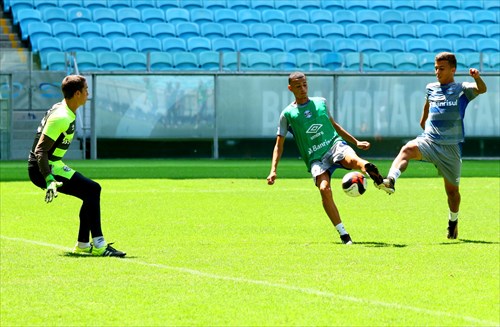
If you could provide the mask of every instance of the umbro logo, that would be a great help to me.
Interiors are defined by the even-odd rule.
[[[323,125],[321,124],[314,124],[309,127],[309,129],[305,132],[311,134],[316,134],[321,129]]]

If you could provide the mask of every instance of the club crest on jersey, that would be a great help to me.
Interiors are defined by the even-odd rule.
[[[312,116],[312,114],[310,110],[306,110],[304,113],[304,116],[307,118],[311,118]]]
[[[64,167],[63,165],[63,169],[66,173],[67,172],[71,171],[71,168],[65,165]]]
[[[305,132],[309,134],[314,134],[318,133],[318,132],[322,127],[324,125],[320,124],[313,124],[308,128],[309,129]]]

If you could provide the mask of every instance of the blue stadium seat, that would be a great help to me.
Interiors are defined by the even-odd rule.
[[[479,0],[461,0],[460,5],[461,3],[461,9],[468,11],[482,10],[484,8],[483,5],[483,1]],[[487,2],[489,1],[484,1]]]
[[[422,11],[414,10],[409,10],[411,11],[406,11],[404,14],[405,23],[408,24],[427,24],[427,16],[426,12]]]
[[[214,12],[214,16],[215,22],[222,24],[237,23],[238,21],[238,16],[237,11],[230,9],[221,9]]]
[[[36,9],[21,9],[18,14],[18,23],[20,26],[22,40],[27,40],[28,38],[28,26],[30,23],[39,22],[43,22],[42,17],[40,12],[35,10]]]
[[[211,39],[220,38],[224,38],[225,36],[225,32],[224,27],[222,24],[216,23],[206,23],[201,25],[201,31],[200,29],[201,36]]]
[[[395,68],[398,70],[405,71],[417,71],[419,67],[418,64],[418,58],[416,54],[407,52],[405,53],[396,53],[393,55]]]
[[[391,25],[385,24],[373,24],[369,26],[369,35],[371,38],[378,39],[384,39],[393,38]]]
[[[67,37],[76,37],[80,36],[78,34],[76,25],[72,23],[68,22],[57,22],[53,24],[52,25],[52,35],[62,40],[66,38]]]
[[[297,33],[299,38],[308,39],[320,38],[321,36],[321,30],[319,26],[315,24],[301,24],[297,26]]]
[[[375,10],[381,11],[385,10],[392,9],[391,1],[385,0],[371,0],[369,3],[369,8]]]
[[[439,26],[440,32],[440,37],[450,39],[463,38],[463,31],[461,26],[460,25],[452,24],[444,24]]]
[[[469,67],[465,65],[466,61],[465,56],[465,54],[461,53],[455,53],[455,55],[457,62],[457,70],[464,70],[468,71]]]
[[[225,33],[226,37],[235,40],[242,38],[246,38],[250,36],[249,35],[248,26],[244,24],[240,23],[228,23],[225,27]]]
[[[66,53],[57,51],[47,53],[46,66],[42,67],[52,71],[63,71],[67,70],[67,58]]]
[[[205,8],[211,10],[216,10],[228,8],[225,0],[204,0],[203,3]]]
[[[223,54],[223,66],[225,70],[228,70],[233,71],[238,70],[238,67],[242,69],[244,69],[247,67],[247,63],[246,54],[237,52],[227,52]]]
[[[68,10],[72,8],[79,8],[83,6],[82,0],[59,0],[58,2],[58,6],[63,9]]]
[[[153,71],[163,71],[172,70],[173,68],[173,59],[171,54],[167,52],[154,52],[150,53],[150,69]]]
[[[481,58],[482,54],[481,54],[478,52],[469,52],[463,54],[465,58],[465,66],[468,68],[473,68],[480,69],[481,62]],[[485,57],[483,53],[483,59]]]
[[[429,11],[427,14],[427,22],[430,24],[436,25],[449,24],[451,21],[449,13],[446,11],[440,10],[436,10],[434,11]]]
[[[498,53],[493,53],[489,54],[489,70],[498,71],[500,70],[500,52],[496,52]]]
[[[405,40],[409,39],[416,38],[416,33],[415,28],[413,25],[403,24],[396,24],[392,26],[393,28],[393,37],[399,39]]]
[[[83,2],[82,2],[84,7],[87,8],[92,11],[93,10],[97,8],[107,8],[108,6],[107,1],[105,0],[83,0]]]
[[[419,1],[415,1],[414,5],[416,10],[422,11],[437,10],[438,8],[438,1],[436,0],[417,0]]]
[[[172,37],[174,38],[168,38],[168,37],[162,39],[162,45],[163,51],[171,53],[182,52],[187,52],[187,45],[185,40],[183,39]]]
[[[481,38],[476,40],[477,50],[479,52],[489,53],[496,52],[500,52],[500,48],[499,39]]]
[[[357,18],[355,12],[347,10],[337,10],[333,12],[334,23],[344,25],[355,23],[357,22]]]
[[[299,0],[301,1],[297,1],[297,5],[298,9],[309,11],[320,9],[321,9],[321,4],[320,0]]]
[[[488,24],[486,28],[487,36],[490,38],[495,39],[499,39],[500,37],[500,26],[497,24]]]
[[[272,27],[270,24],[260,23],[257,23],[249,25],[249,33],[250,37],[258,39],[269,38],[273,37],[273,32]]]
[[[117,21],[116,12],[115,10],[108,8],[97,8],[92,11],[92,13],[93,21],[99,23],[99,24],[103,24],[111,22],[115,22]]]
[[[349,70],[354,70],[359,71],[361,70],[366,71],[370,69],[370,65],[369,58],[368,54],[364,53],[358,53],[350,52],[352,53],[347,53],[344,55],[345,61],[345,68]]]
[[[137,43],[135,39],[124,37],[119,37],[112,40],[112,47],[113,51],[120,53],[131,52],[136,52],[137,50]]]
[[[383,39],[385,40],[381,40],[381,50],[384,52],[390,53],[405,52],[405,43],[403,40],[399,39]]]
[[[193,9],[199,8],[203,8],[203,1],[201,0],[181,0],[180,2],[179,0],[179,5],[183,8],[189,10],[189,11]]]
[[[296,0],[274,0],[274,8],[281,11],[286,11],[292,9],[298,9],[298,4]]]
[[[235,52],[236,50],[236,45],[234,41],[234,40],[227,38],[216,38],[211,40],[212,45],[212,49],[213,51],[222,52]]]
[[[50,8],[46,8],[42,10],[41,9],[42,14],[42,18],[44,22],[52,24],[56,22],[63,22],[67,21],[67,13],[64,9],[56,7],[52,7]]]
[[[9,0],[11,1],[10,6],[13,18],[14,25],[19,23],[18,16],[20,11],[23,10],[29,10],[35,12],[37,12],[41,17],[41,13],[37,10],[35,10],[34,5],[32,0]],[[41,22],[41,18],[40,16],[40,20]]]
[[[67,14],[68,21],[75,23],[73,24],[88,23],[93,22],[92,18],[92,14],[90,10],[86,8],[70,8],[72,9],[68,9]]]
[[[79,71],[85,71],[85,72],[98,70],[97,58],[95,53],[89,52],[77,52],[76,55],[76,59],[78,66]]]
[[[389,71],[394,70],[394,65],[393,58],[392,54],[384,52],[377,52],[369,54],[369,59],[371,70],[382,71]]]
[[[257,10],[264,11],[262,10],[274,9],[274,5],[273,1],[265,0],[250,0],[251,2],[251,8]]]
[[[137,40],[137,48],[139,52],[147,53],[148,52],[157,52],[162,51],[162,44],[160,40],[155,38],[149,37],[144,37]]]
[[[400,11],[415,10],[415,7],[414,0],[407,0],[401,1],[395,0],[393,1],[392,2],[392,9]]]
[[[119,53],[113,52],[101,52],[97,54],[97,62],[99,67],[103,70],[107,70],[111,71],[118,70],[122,70],[123,68],[122,57]]]
[[[310,52],[321,54],[329,52],[333,52],[334,49],[332,41],[328,39],[320,38],[316,38],[314,39],[310,39],[308,43],[309,43],[309,48]]]
[[[236,41],[237,49],[239,51],[244,53],[255,52],[260,52],[260,44],[258,40],[251,38],[241,38]]]
[[[142,22],[150,24],[160,23],[164,23],[166,19],[165,17],[165,13],[163,10],[156,8],[146,8],[141,10],[141,18]]]
[[[431,24],[420,24],[416,26],[416,33],[418,38],[423,39],[430,39],[439,38],[440,34],[440,32],[438,26]]]
[[[344,26],[340,24],[333,23],[331,24],[325,24],[321,26],[322,33],[322,37],[325,38],[332,40],[345,37],[345,31]]]
[[[377,24],[381,22],[381,20],[379,12],[375,10],[367,9],[363,9],[356,12],[357,19],[357,23],[366,25]]]
[[[303,52],[305,53],[298,53],[296,56],[297,63],[297,67],[302,70],[309,71],[320,70],[322,67],[321,58],[320,54],[307,52]]]
[[[284,40],[297,37],[296,27],[294,25],[286,23],[279,23],[273,25],[273,36],[280,39]]]
[[[363,24],[354,23],[352,24],[347,24],[345,27],[345,35],[347,38],[354,39],[368,38],[369,36],[369,30],[367,25]]]
[[[478,39],[487,37],[487,34],[485,26],[481,24],[464,24],[463,27],[463,32],[464,38],[473,39],[477,40]]]
[[[41,38],[48,37],[52,37],[53,35],[52,28],[50,24],[42,22],[33,22],[28,25],[28,38],[32,48],[32,51],[36,53],[38,50],[38,40]]]
[[[173,8],[179,8],[179,4],[178,0],[156,0],[155,7],[162,10],[167,10]]]
[[[188,38],[200,36],[200,34],[199,25],[195,23],[189,22],[181,22],[176,25],[176,31],[177,37],[185,39],[190,39]]]
[[[334,52],[330,52],[332,53],[326,53],[322,55],[322,66],[330,70],[336,70],[344,68],[344,58],[342,54]]]
[[[93,37],[87,39],[87,48],[89,52],[97,53],[102,52],[111,52],[112,50],[112,44],[110,39],[102,37]]]
[[[345,9],[344,4],[344,0],[322,0],[321,3],[321,5],[322,9],[329,10],[333,12],[337,10],[343,10]]]
[[[295,25],[306,24],[310,23],[309,19],[309,15],[307,11],[299,9],[292,9],[288,11],[287,10],[286,15],[287,23]]]
[[[286,23],[286,19],[285,12],[280,10],[277,10],[271,9],[269,10],[264,10],[261,15],[262,17],[262,22],[265,23],[271,24],[282,23]]]
[[[187,40],[187,45],[188,51],[195,53],[199,53],[205,51],[211,51],[212,49],[212,44],[210,40],[210,39],[202,37],[192,37],[188,39]]]
[[[123,8],[127,8],[131,7],[131,1],[129,0],[108,0],[107,6],[112,9],[114,10],[118,10]]]
[[[331,12],[327,10],[319,9],[318,10],[314,10],[310,11],[310,20],[311,24],[315,24],[320,26],[324,24],[329,24],[334,22],[333,16]]]
[[[474,21],[472,12],[464,10],[455,10],[450,13],[450,22],[454,24],[464,24],[473,23]]]
[[[136,52],[127,52],[122,54],[122,59],[123,65],[126,70],[141,71],[146,71],[147,69],[147,58],[145,54],[144,53]]]
[[[297,38],[293,38],[285,40],[285,50],[296,55],[299,53],[304,52],[308,52],[309,50],[309,46],[307,41],[303,39]]]
[[[135,23],[142,22],[142,18],[141,13],[138,9],[134,8],[121,8],[117,10],[117,21],[121,22],[125,24]]]
[[[416,53],[416,54],[424,52],[429,52],[429,45],[427,40],[423,39],[407,39],[406,42],[406,47],[405,45],[406,52]]]
[[[272,54],[272,57],[273,67],[278,70],[292,70],[296,69],[296,59],[295,55],[285,52],[281,52],[283,53],[276,53]]]
[[[457,0],[439,0],[438,5],[438,9],[443,11],[447,11],[456,10],[460,9],[460,2]]]
[[[251,9],[243,9],[238,12],[238,22],[249,25],[251,24],[260,23],[262,22],[261,12],[259,10]]]
[[[345,8],[348,10],[358,11],[361,10],[369,9],[369,7],[368,0],[348,0],[350,1],[345,1]]]
[[[347,53],[352,52],[356,52],[358,51],[357,47],[357,43],[356,40],[346,39],[336,39],[332,42],[334,42],[334,47],[336,52],[344,54]]]
[[[227,8],[232,10],[237,11],[244,9],[250,9],[250,2],[247,0],[232,0],[227,2]]]
[[[165,15],[166,21],[173,24],[177,24],[183,22],[189,22],[190,18],[189,11],[183,8],[169,8],[171,9],[167,9]]]
[[[156,23],[151,26],[151,36],[159,39],[162,40],[166,38],[175,38],[176,34],[175,25],[174,25],[170,23]]]
[[[134,0],[131,2],[131,6],[141,11],[141,12],[145,9],[156,9],[156,5],[154,1],[150,0]]]
[[[195,70],[199,69],[199,65],[197,56],[193,53],[187,52],[177,52],[173,54],[173,61],[175,69],[190,70]]]
[[[452,52],[453,50],[453,44],[451,40],[443,38],[437,38],[433,39],[429,39],[429,48],[430,52],[436,53],[443,52]]]
[[[499,1],[484,1],[482,9],[490,11],[497,11],[497,14],[500,10],[500,3],[497,2]]]
[[[40,58],[42,67],[47,67],[46,59],[48,53],[56,51],[62,52],[63,51],[62,46],[60,39],[52,37],[43,37],[39,39],[38,40],[38,46],[37,44],[38,53],[40,54]]]
[[[474,22],[478,24],[497,24],[497,18],[495,14],[495,11],[491,10],[479,10],[474,12]],[[497,2],[495,1],[489,1],[492,2]]]
[[[400,24],[404,23],[404,17],[402,12],[397,10],[391,10],[393,9],[389,10],[385,10],[381,12],[381,23],[388,24]],[[400,1],[403,2],[405,1]]]
[[[61,42],[63,49],[63,51],[69,52],[76,51],[74,52],[81,51],[87,51],[87,45],[85,39],[80,38],[76,37],[67,37]]]
[[[121,23],[115,22],[111,22],[102,25],[102,36],[107,38],[112,39],[120,37],[127,37],[127,33],[125,25]]]
[[[152,36],[150,24],[142,23],[134,22],[136,23],[131,23],[126,25],[127,29],[127,33],[128,37],[138,40],[142,38],[148,38]]]
[[[271,54],[276,53],[280,53],[285,52],[285,44],[283,40],[275,38],[264,38],[260,40],[260,47],[262,52],[270,53]]]
[[[199,64],[201,69],[206,70],[219,70],[220,64],[220,55],[218,52],[212,51],[205,51],[199,53]]]
[[[357,47],[359,52],[361,52],[369,54],[375,52],[380,52],[381,50],[381,45],[379,41],[379,40],[367,38],[365,39],[358,39],[357,42]]]
[[[247,65],[248,69],[255,70],[272,70],[273,67],[272,58],[270,54],[262,52],[252,52],[247,54]]]
[[[463,38],[461,39],[454,39],[453,42],[454,51],[457,52],[478,52],[477,50],[475,41],[473,40]]]
[[[210,23],[214,22],[214,16],[213,11],[210,10],[205,8],[195,8],[197,9],[192,9],[190,12],[191,22],[193,22],[200,25],[206,23]]]

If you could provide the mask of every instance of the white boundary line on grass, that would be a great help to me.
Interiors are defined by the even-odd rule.
[[[240,277],[233,277],[214,274],[187,268],[170,266],[161,264],[157,264],[134,260],[118,259],[118,261],[125,263],[131,263],[139,265],[159,268],[188,274],[201,277],[219,280],[230,281],[240,283],[250,284],[282,289],[290,291],[294,291],[310,295],[314,295],[326,298],[333,298],[354,303],[358,303],[393,309],[404,310],[435,316],[441,316],[464,320],[468,322],[489,325],[497,325],[498,322],[483,320],[468,316],[457,315],[441,311],[433,310],[395,303],[364,299],[350,296],[340,295],[330,292],[323,291],[311,288],[308,288],[260,280],[249,279]],[[71,249],[63,246],[37,241],[19,238],[14,238],[0,235],[2,239],[21,242],[48,247],[66,251],[71,251]]]

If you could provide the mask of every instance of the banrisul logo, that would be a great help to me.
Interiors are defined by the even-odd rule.
[[[314,124],[309,127],[309,129],[305,132],[309,134],[314,134],[318,133],[318,131],[322,128],[322,124]]]

